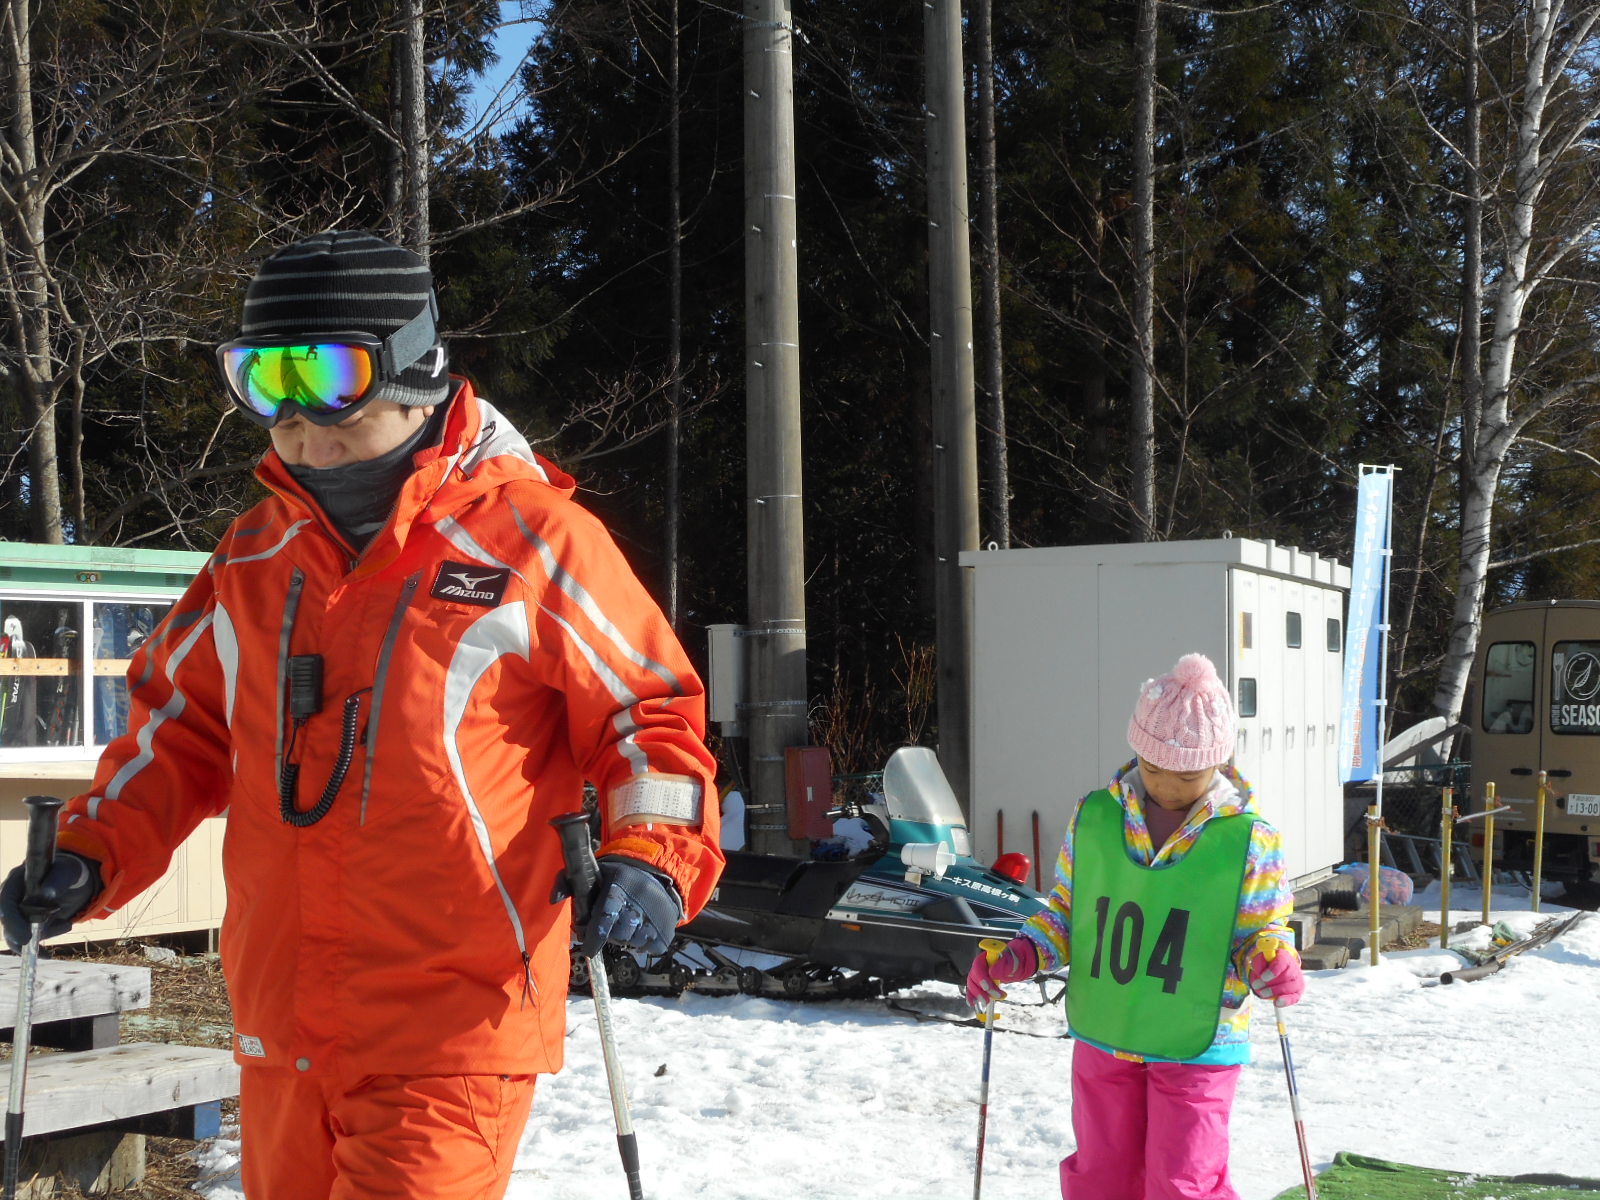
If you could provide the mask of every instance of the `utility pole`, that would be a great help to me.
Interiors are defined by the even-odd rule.
[[[680,84],[681,35],[678,0],[668,3],[668,76],[669,106],[668,129],[669,321],[668,366],[669,374],[665,511],[666,605],[668,620],[675,632],[679,630],[681,479],[682,334],[683,324],[682,267],[683,225],[681,211],[681,107]]]
[[[925,0],[927,172],[929,236],[929,291],[935,526],[934,532],[937,678],[938,752],[941,765],[965,811],[970,811],[970,660],[971,584],[959,563],[960,552],[978,547],[978,498],[972,302],[966,166],[965,85],[961,47],[960,0]]]
[[[793,854],[786,817],[785,749],[808,744],[805,619],[792,58],[793,32],[790,0],[746,0],[744,40],[745,234],[747,389],[747,535],[748,613],[745,631],[750,798],[746,805],[748,845],[757,853]]]
[[[979,279],[978,343],[981,347],[981,392],[987,429],[984,463],[987,473],[980,529],[986,541],[1006,550],[1011,544],[1009,502],[1011,494],[1005,405],[998,219],[998,185],[992,19],[993,0],[976,0],[972,21],[977,89]]]

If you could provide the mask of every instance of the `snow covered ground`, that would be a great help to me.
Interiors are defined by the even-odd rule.
[[[797,1004],[690,995],[614,1001],[619,1046],[625,1060],[646,1196],[653,1200],[789,1200],[971,1197],[983,1034],[976,1028],[918,1022],[866,1001]],[[1305,1001],[1285,1012],[1311,1155],[1320,1170],[1342,1149],[1422,1165],[1504,1175],[1540,1171],[1600,1176],[1600,1124],[1593,1082],[1600,1048],[1600,913],[1555,942],[1517,958],[1489,979],[1441,986],[1437,977],[1463,960],[1437,947],[1382,955],[1380,963],[1313,973]],[[603,1200],[626,1195],[590,999],[570,1000],[567,1068],[542,1082],[509,1192],[509,1200]],[[1070,1150],[1069,1041],[995,1035],[983,1195],[988,1200],[1045,1200],[1058,1195],[1057,1161]],[[1244,1070],[1234,1112],[1232,1169],[1243,1200],[1268,1200],[1301,1180],[1277,1030],[1269,1007],[1256,1003],[1253,1064]],[[212,1200],[238,1200],[237,1142],[225,1137],[200,1151],[208,1174],[196,1189]],[[1493,917],[1524,933],[1538,923],[1526,890],[1496,885]],[[1059,1010],[1007,1005],[1002,1022],[1043,1032],[1063,1029]],[[954,987],[930,984],[902,1001],[964,1012]],[[1453,922],[1480,915],[1482,893],[1457,885],[1452,892]],[[1436,884],[1413,901],[1438,919]],[[1487,945],[1486,928],[1451,941]],[[1569,911],[1547,899],[1542,917]]]

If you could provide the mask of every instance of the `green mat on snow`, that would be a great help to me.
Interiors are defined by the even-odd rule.
[[[1507,1176],[1492,1176],[1414,1166],[1381,1160],[1346,1152],[1337,1153],[1332,1166],[1315,1178],[1319,1200],[1543,1200],[1572,1199],[1576,1193],[1600,1193],[1600,1180],[1542,1173]],[[1282,1193],[1276,1200],[1304,1200],[1307,1191],[1301,1184]]]

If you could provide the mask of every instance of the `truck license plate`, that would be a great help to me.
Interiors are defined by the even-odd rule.
[[[1566,809],[1569,815],[1578,816],[1600,816],[1600,795],[1586,794],[1572,794],[1567,797]]]

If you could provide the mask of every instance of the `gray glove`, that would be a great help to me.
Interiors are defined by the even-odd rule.
[[[75,919],[103,889],[99,862],[71,852],[58,850],[36,893],[24,904],[25,868],[21,864],[13,869],[0,886],[0,920],[7,945],[18,954],[29,941],[31,921],[41,921],[41,940],[69,932]]]
[[[685,912],[674,885],[668,876],[627,857],[613,855],[598,859],[599,876],[597,895],[583,937],[581,952],[586,956],[593,956],[608,942],[630,949],[642,950],[652,954],[663,954],[672,942],[675,928]]]

